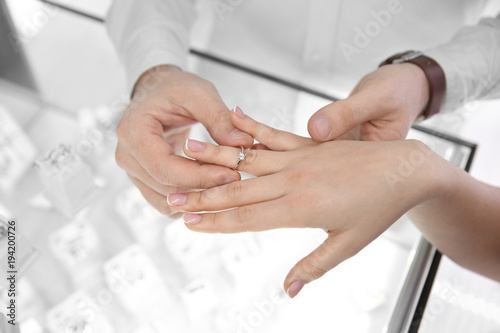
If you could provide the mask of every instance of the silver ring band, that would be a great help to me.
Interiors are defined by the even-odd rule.
[[[246,154],[244,153],[244,149],[243,147],[239,147],[241,148],[241,151],[238,156],[238,160],[236,164],[233,169],[234,170],[236,170],[238,168],[239,164],[245,160]]]

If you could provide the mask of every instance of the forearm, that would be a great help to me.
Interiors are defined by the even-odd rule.
[[[496,280],[500,281],[500,188],[496,188],[475,180],[462,170],[442,160],[441,164],[446,170],[446,177],[441,186],[447,187],[443,195],[425,202],[411,210],[409,215],[414,224],[418,227],[428,240],[443,253],[462,266]]]

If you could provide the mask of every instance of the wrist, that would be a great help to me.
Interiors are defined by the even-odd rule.
[[[415,96],[415,100],[417,101],[417,107],[410,109],[414,112],[411,116],[413,121],[414,121],[423,115],[429,102],[430,94],[429,95],[430,90],[429,83],[428,79],[424,71],[418,66],[412,63],[401,63],[399,64],[394,64],[391,66],[399,66],[403,67],[408,71],[409,75],[409,80],[413,81],[413,92]]]
[[[446,79],[444,71],[439,64],[433,59],[417,51],[408,51],[394,55],[387,59],[379,65],[383,66],[391,64],[409,63],[418,66],[424,73],[427,80],[428,90],[428,102],[421,115],[426,119],[431,117],[439,112],[444,100],[446,89]]]
[[[172,65],[160,65],[151,68],[146,71],[139,77],[134,86],[132,92],[131,96],[133,99],[135,95],[140,93],[141,95],[145,91],[149,91],[153,89],[170,76],[170,74],[177,72],[183,72],[179,67]]]
[[[408,140],[413,142],[412,152],[410,152],[410,161],[412,160],[411,155],[414,155],[413,161],[418,161],[419,159],[414,157],[418,154],[414,151],[420,151],[423,158],[421,165],[416,167],[417,172],[412,186],[418,189],[417,194],[416,206],[431,203],[440,202],[452,196],[455,190],[458,177],[457,172],[457,168],[446,160],[431,150],[428,146],[421,142],[416,140]]]

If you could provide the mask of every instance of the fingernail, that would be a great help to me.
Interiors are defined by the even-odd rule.
[[[287,291],[287,295],[291,298],[294,298],[301,290],[304,286],[304,283],[300,281],[296,281],[289,287]]]
[[[249,136],[248,134],[238,129],[234,129],[230,134],[230,136],[232,139],[236,139],[245,138]]]
[[[196,140],[188,139],[186,141],[186,149],[193,152],[199,152],[203,151],[204,147],[204,145],[203,143]]]
[[[167,196],[167,201],[169,205],[183,205],[186,201],[187,197],[185,194],[181,193],[172,193]]]
[[[318,138],[322,140],[327,140],[331,134],[331,130],[329,122],[327,118],[323,116],[317,116],[313,121],[313,128]]]
[[[237,106],[233,109],[233,112],[240,118],[244,118],[246,116],[241,109]]]
[[[201,221],[201,215],[195,214],[185,214],[183,217],[185,223],[190,224],[195,224]]]
[[[224,179],[221,184],[222,185],[228,184],[233,182],[236,181],[237,181],[237,179],[233,177],[229,177],[225,179]]]

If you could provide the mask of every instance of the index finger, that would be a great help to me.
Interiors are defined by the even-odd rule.
[[[288,155],[284,152],[277,152],[266,150],[243,150],[239,148],[220,146],[188,139],[184,147],[185,154],[202,162],[215,164],[238,170],[255,176],[259,176],[271,174],[281,171],[288,163]],[[243,155],[243,159],[240,162],[240,155]]]

